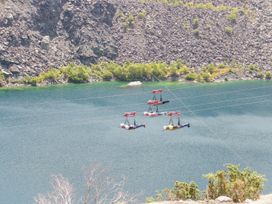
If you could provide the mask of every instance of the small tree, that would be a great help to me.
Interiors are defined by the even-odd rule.
[[[157,191],[156,195],[153,197],[149,197],[145,200],[149,203],[151,203],[157,201],[169,200],[172,201],[184,200],[189,199],[196,200],[200,198],[200,191],[197,184],[194,182],[187,183],[185,182],[176,181],[174,187],[172,188],[167,188],[161,191]]]
[[[270,80],[272,77],[271,72],[266,72],[265,77],[265,79]]]
[[[123,179],[119,182],[114,181],[110,176],[109,178],[107,171],[103,168],[98,166],[96,167],[87,169],[86,177],[85,178],[86,182],[85,189],[85,193],[81,200],[82,200],[82,204],[115,204],[122,203],[126,204],[131,203],[135,203],[136,201],[135,197],[131,196],[126,192],[123,190],[124,186],[125,180]]]
[[[244,202],[247,198],[254,200],[258,199],[263,189],[265,179],[263,175],[258,174],[257,172],[253,171],[248,168],[241,170],[240,169],[239,165],[227,164],[225,170],[222,170],[203,176],[208,179],[208,186],[206,192],[207,197],[210,199],[215,199],[220,196],[224,195],[232,198],[234,202]]]
[[[93,168],[87,168],[85,180],[86,181],[85,188],[85,192],[81,199],[80,198],[80,203],[85,204],[130,204],[137,203],[135,196],[130,195],[124,191],[124,186],[125,180],[123,179],[119,182],[117,182],[108,176],[108,172],[103,168],[98,166]],[[46,194],[39,194],[34,200],[36,204],[75,204],[73,195],[74,191],[72,186],[67,179],[60,175],[61,176],[53,176],[53,180],[52,184],[53,192]]]
[[[67,179],[60,175],[58,176],[53,176],[53,180],[52,185],[53,191],[47,195],[41,194],[38,195],[34,200],[36,204],[72,204],[73,202],[73,187],[69,182]]]

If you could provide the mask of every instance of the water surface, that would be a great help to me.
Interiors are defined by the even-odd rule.
[[[60,86],[45,88],[38,88],[18,90],[0,90],[0,193],[0,203],[12,204],[17,203],[32,203],[34,196],[41,192],[45,193],[50,190],[50,179],[52,175],[61,173],[73,183],[78,193],[82,190],[83,182],[83,169],[88,166],[98,164],[104,166],[111,172],[111,176],[118,179],[125,175],[127,179],[126,189],[132,193],[142,192],[141,196],[142,200],[148,195],[152,195],[156,190],[171,186],[175,180],[189,181],[193,180],[199,183],[201,188],[205,188],[206,182],[202,177],[203,174],[219,169],[226,163],[239,163],[242,167],[249,166],[266,175],[268,180],[265,192],[272,192],[272,147],[272,110],[272,83],[264,81],[252,81],[248,82],[234,82],[230,83],[198,85],[194,84],[171,84],[153,83],[137,88],[123,88],[121,83],[109,83]],[[164,97],[172,101],[160,110],[179,110],[183,112],[183,121],[191,123],[192,127],[173,132],[163,132],[162,127],[169,122],[166,117],[148,119],[139,114],[148,109],[144,102],[150,98],[150,91],[161,87],[166,91]],[[126,131],[119,128],[119,123],[124,121],[121,115],[125,111],[139,111],[138,122],[147,124],[147,128],[134,131]]]

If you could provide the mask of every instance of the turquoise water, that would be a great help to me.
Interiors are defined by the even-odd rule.
[[[203,85],[189,84],[185,85],[173,84],[150,84],[137,88],[125,88],[120,83],[104,83],[93,85],[74,85],[17,90],[0,90],[0,193],[0,203],[10,204],[19,203],[32,203],[34,196],[41,192],[46,194],[50,189],[50,179],[52,175],[61,173],[71,181],[79,194],[83,187],[83,169],[89,166],[99,164],[110,170],[112,177],[117,178],[126,177],[126,189],[132,193],[140,193],[141,199],[153,194],[156,190],[171,186],[175,180],[197,181],[203,189],[207,183],[201,175],[220,168],[226,163],[238,163],[242,166],[249,166],[266,175],[268,180],[266,184],[265,192],[272,192],[272,110],[272,83],[264,81],[251,81]],[[141,113],[147,109],[145,103],[150,97],[150,90],[164,87],[166,91],[164,97],[172,101],[160,110],[181,110],[183,114],[183,122],[191,122],[191,128],[170,132],[163,132],[162,127],[169,122],[166,117],[147,119],[139,114],[137,118],[139,123],[145,123],[148,127],[132,131],[126,131],[119,128],[119,123],[123,122],[122,113],[126,111],[137,111]]]

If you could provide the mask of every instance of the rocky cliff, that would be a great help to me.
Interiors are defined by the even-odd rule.
[[[113,60],[119,62],[131,61],[142,62],[158,60],[165,61],[180,59],[193,66],[197,66],[208,63],[227,62],[235,62],[245,64],[257,64],[264,69],[270,69],[272,62],[272,0],[249,0],[245,1],[227,0],[193,0],[189,1],[171,0],[58,0],[0,0],[0,68],[10,73],[18,75],[35,75],[52,67],[57,67],[72,62],[76,63],[89,64],[102,60]]]

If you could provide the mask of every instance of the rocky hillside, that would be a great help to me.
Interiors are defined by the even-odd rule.
[[[142,62],[158,60],[165,61],[180,59],[192,66],[196,66],[208,63],[225,62],[235,62],[245,64],[257,64],[265,69],[270,69],[272,62],[272,0],[192,0],[188,1],[174,0],[35,0],[0,0],[0,69],[16,75],[35,75],[52,67],[57,67],[71,62],[87,64],[94,63],[100,60],[113,60],[119,62],[129,61]]]

